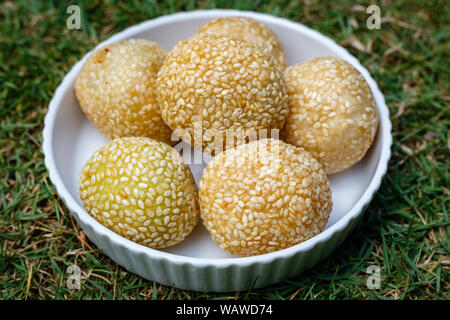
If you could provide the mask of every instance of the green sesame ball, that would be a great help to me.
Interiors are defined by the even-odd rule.
[[[86,163],[82,169],[79,180],[79,191],[81,199],[88,213],[103,225],[129,240],[154,248],[162,248],[174,245],[180,242],[192,231],[198,220],[199,213],[197,188],[190,170],[181,157],[173,148],[161,142],[152,139],[141,137],[132,137],[113,140],[98,150]]]

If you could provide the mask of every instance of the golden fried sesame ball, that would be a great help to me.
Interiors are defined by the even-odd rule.
[[[219,34],[238,39],[251,42],[265,51],[270,56],[274,58],[278,67],[283,72],[287,65],[285,52],[277,36],[264,24],[253,19],[245,17],[227,17],[225,18],[219,18],[205,23],[196,33],[208,33]]]
[[[290,112],[281,135],[286,142],[303,147],[311,153],[321,163],[328,174],[341,171],[351,166],[361,160],[372,143],[377,130],[378,120],[378,115],[374,99],[371,90],[362,75],[352,66],[348,62],[332,57],[321,57],[309,60],[287,68],[285,72],[286,83],[288,90]]]
[[[249,256],[263,254],[293,246],[314,236],[321,232],[327,223],[332,206],[330,189],[327,177],[320,164],[305,150],[275,139],[262,139],[221,152],[208,164],[203,173],[199,188],[201,216],[204,224],[214,240],[222,249],[239,256]]]
[[[76,95],[83,111],[100,132],[111,139],[120,137],[133,136],[143,136],[153,138],[167,143],[171,142],[171,130],[162,120],[156,94],[155,84],[157,73],[168,51],[152,41],[141,39],[131,39],[109,45],[96,51],[88,58],[76,80],[75,85]]]
[[[188,167],[182,160],[181,156],[171,147],[164,143],[144,137],[131,137],[115,139],[99,149],[85,164],[80,174],[79,185],[80,196],[87,211],[91,215],[102,224],[124,237],[135,242],[154,248],[161,248],[175,245],[184,239],[192,230],[197,223],[199,210],[196,184]]]
[[[288,114],[287,97],[283,75],[276,68],[273,61],[258,48],[251,43],[219,35],[201,34],[178,43],[169,53],[158,74],[158,85],[159,101],[164,121],[185,141],[209,154],[214,154],[215,149],[211,150],[211,145],[220,144],[236,132],[265,129],[281,129]],[[231,143],[231,147],[239,143],[236,138],[236,143]]]

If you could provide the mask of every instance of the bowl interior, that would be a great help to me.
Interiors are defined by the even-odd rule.
[[[82,203],[78,193],[78,175],[83,165],[96,149],[108,142],[89,121],[83,113],[75,97],[73,85],[81,66],[79,62],[68,76],[69,86],[62,93],[55,116],[52,137],[52,148],[55,164],[60,178],[73,199],[82,207]],[[374,175],[381,155],[382,141],[381,130],[378,130],[374,143],[362,161],[345,171],[329,176],[332,191],[333,209],[326,228],[330,228],[349,212],[366,190]],[[317,39],[314,33],[308,32],[279,23],[271,19],[265,20],[263,15],[253,17],[267,24],[279,37],[285,49],[289,65],[317,56],[334,56],[351,62],[355,59],[339,47]],[[142,38],[154,41],[170,50],[178,41],[191,37],[203,23],[219,16],[234,15],[239,13],[213,13],[215,14],[164,20],[147,28],[132,29],[118,34],[104,43],[114,42],[130,38]],[[215,245],[200,222],[190,236],[182,243],[162,251],[168,252],[183,256],[203,258],[229,258],[233,257]],[[205,163],[191,167],[197,182]],[[376,101],[379,108],[380,102]]]

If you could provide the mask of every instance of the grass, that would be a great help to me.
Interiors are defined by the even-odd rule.
[[[246,1],[211,0],[207,1],[128,1],[115,4],[111,1],[81,1],[82,30],[67,30],[66,24],[68,4],[61,1],[17,1],[0,2],[0,299],[7,299],[256,299],[449,299],[449,236],[450,99],[450,23],[449,6],[447,1],[383,1],[381,5],[382,23],[380,30],[368,30],[365,23],[368,16],[364,10],[369,3],[359,4],[355,2],[270,0]],[[334,253],[311,270],[296,277],[263,289],[224,294],[186,291],[160,285],[131,274],[108,258],[88,240],[73,220],[48,178],[41,151],[43,120],[54,90],[73,64],[100,41],[129,26],[145,20],[179,11],[199,9],[232,8],[265,12],[305,24],[336,40],[353,54],[368,68],[380,87],[390,108],[394,141],[388,172],[379,190],[356,229]],[[82,270],[82,286],[80,290],[66,289],[67,267],[77,264]],[[382,276],[381,289],[368,290],[366,268],[374,264],[381,268]]]

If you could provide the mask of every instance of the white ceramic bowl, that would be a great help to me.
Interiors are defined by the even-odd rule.
[[[230,256],[215,245],[200,223],[186,240],[176,246],[163,250],[156,250],[135,243],[120,236],[94,220],[84,209],[78,193],[77,181],[81,167],[95,150],[107,141],[84,116],[74,95],[74,82],[87,56],[74,66],[57,89],[51,102],[45,120],[43,151],[50,177],[60,196],[88,237],[109,257],[132,272],[151,280],[185,289],[220,292],[262,287],[296,275],[313,266],[332,252],[350,232],[379,187],[387,168],[392,140],[389,113],[382,94],[366,69],[347,51],[325,36],[298,23],[264,14],[231,10],[211,10],[173,14],[144,22],[118,33],[98,46],[131,38],[143,38],[150,39],[170,49],[180,40],[191,37],[204,22],[218,17],[242,15],[251,17],[268,25],[279,37],[285,49],[289,65],[317,56],[334,56],[348,61],[362,73],[373,91],[380,117],[380,123],[374,144],[361,162],[349,169],[330,177],[334,205],[328,224],[322,233],[300,244],[277,252],[253,257],[239,258]],[[193,170],[198,181],[203,165],[197,165]]]

